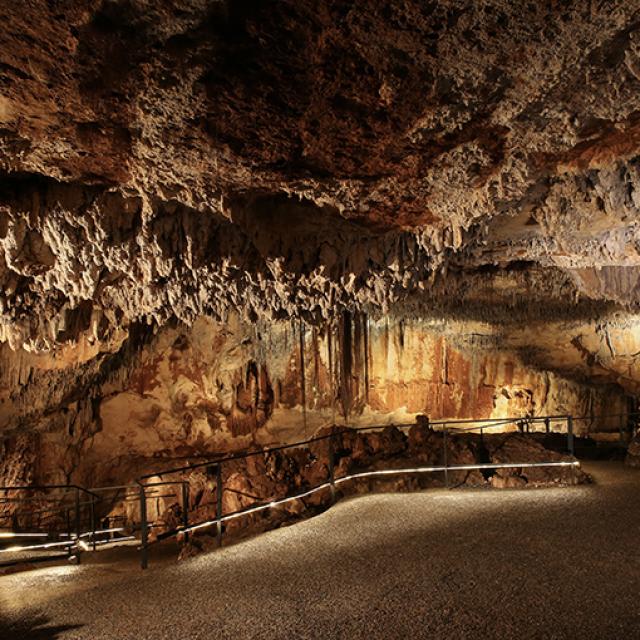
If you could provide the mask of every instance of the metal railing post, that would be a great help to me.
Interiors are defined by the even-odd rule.
[[[186,545],[189,541],[189,534],[186,530],[189,525],[188,513],[189,509],[189,489],[188,482],[182,482],[182,499],[183,521],[183,525],[185,529],[184,538],[184,542]]]
[[[144,485],[140,483],[139,488],[140,507],[141,529],[141,568],[145,570],[148,566],[148,525],[147,520],[146,497],[145,489]]]
[[[573,421],[573,417],[569,415],[567,418],[567,445],[568,451],[570,455],[574,456],[574,442]]]
[[[221,519],[222,515],[222,494],[223,490],[222,475],[222,463],[218,462],[216,470],[216,498],[217,542],[218,547],[222,547],[222,523]]]
[[[75,517],[76,539],[76,553],[77,563],[80,564],[81,560],[81,549],[80,545],[81,537],[81,528],[80,505],[80,489],[76,486],[75,495]]]
[[[447,433],[447,425],[443,423],[443,457],[444,465],[445,487],[449,489],[448,467],[448,463],[447,446],[448,442]]]
[[[90,521],[92,536],[92,546],[94,552],[96,549],[96,533],[95,510],[95,496],[92,495],[90,505]]]
[[[328,441],[328,446],[329,450],[328,455],[328,463],[329,477],[331,496],[331,504],[335,503],[335,498],[336,494],[335,485],[334,460],[334,454],[333,431],[333,427],[332,425],[330,435]]]
[[[67,553],[70,559],[73,554],[72,553],[73,544],[72,546],[72,534],[71,527],[70,512],[69,508],[66,508],[65,511],[66,524],[67,534],[67,540],[69,541],[69,545],[67,547]]]

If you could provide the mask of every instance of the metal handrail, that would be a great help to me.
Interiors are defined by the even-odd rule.
[[[29,550],[39,548],[48,549],[54,546],[60,546],[66,548],[68,557],[75,556],[76,560],[80,562],[81,553],[85,545],[81,542],[83,521],[81,514],[81,508],[88,505],[90,512],[88,520],[92,533],[94,551],[95,549],[95,502],[101,499],[99,495],[91,490],[76,484],[51,484],[49,485],[6,485],[0,486],[0,490],[6,494],[10,491],[22,491],[31,492],[57,490],[62,490],[59,496],[44,495],[31,498],[3,497],[4,502],[18,503],[38,501],[63,503],[71,492],[75,497],[72,505],[62,504],[35,511],[28,511],[29,515],[55,514],[65,512],[67,516],[67,540],[63,542],[48,542],[42,545],[30,545],[24,549]],[[71,532],[70,511],[74,511],[74,524],[75,532]],[[3,516],[3,521],[16,516],[15,511],[12,515]],[[80,500],[80,494],[88,496],[88,500]],[[47,536],[56,534],[52,532],[47,532]],[[11,549],[0,551],[7,552]],[[20,532],[15,532],[18,536]]]
[[[341,433],[379,430],[391,427],[400,428],[409,428],[417,425],[415,421],[410,423],[392,423],[376,425],[355,426],[339,425],[332,425],[332,429],[339,427],[343,431],[336,431],[296,442],[234,453],[221,456],[215,456],[201,462],[163,470],[152,472],[139,477],[136,482],[148,478],[187,471],[202,467],[211,467],[218,463],[247,458],[252,456],[277,452],[291,448],[300,448],[306,445],[322,441]],[[570,418],[574,421],[593,419],[589,416],[576,417],[559,414],[547,416],[524,416],[505,418],[467,419],[429,421],[425,425],[429,427],[440,426],[448,427],[459,424],[469,424],[482,425],[488,422],[488,428],[505,424],[524,422],[524,423],[566,420]],[[639,412],[628,414],[613,414],[599,417],[600,419],[640,416]],[[468,427],[469,431],[477,430],[484,427],[478,426]],[[456,427],[456,431],[463,430]]]
[[[449,472],[468,470],[486,470],[506,468],[549,467],[574,467],[580,464],[576,461],[566,461],[507,463],[482,463],[471,465],[448,465],[447,460],[447,437],[451,430],[449,421],[426,422],[427,427],[440,426],[443,433],[443,457],[444,465],[401,469],[369,470],[336,478],[334,472],[334,438],[347,433],[371,431],[392,427],[403,429],[415,426],[416,422],[410,424],[365,426],[353,428],[332,426],[328,433],[298,442],[220,456],[204,461],[149,473],[139,477],[136,481],[140,489],[140,503],[142,540],[140,547],[142,568],[148,567],[148,550],[151,545],[173,536],[183,535],[186,543],[189,533],[216,524],[218,545],[222,543],[222,524],[232,519],[274,507],[328,488],[331,490],[331,502],[335,500],[336,485],[346,481],[359,478],[408,473],[444,473],[445,487],[449,487]],[[265,455],[289,449],[297,449],[326,440],[329,442],[329,477],[326,481],[301,493],[252,505],[232,513],[222,514],[222,492],[228,489],[223,487],[221,471],[223,463],[259,455]],[[216,518],[190,525],[188,521],[188,480],[168,480],[167,484],[181,484],[183,488],[182,510],[183,526],[165,532],[154,541],[149,542],[146,520],[146,500],[145,487],[155,483],[145,483],[148,479],[162,477],[172,473],[182,473],[203,467],[216,469]],[[453,421],[453,424],[476,425],[452,429],[456,433],[480,430],[481,438],[484,429],[513,423],[520,424],[527,421],[526,417],[497,419]],[[562,420],[567,422],[567,449],[573,457],[573,421],[571,416],[538,416],[532,420],[544,422],[547,428],[552,421]]]
[[[152,523],[147,521],[146,502],[149,498],[160,498],[165,494],[151,494],[153,486],[182,485],[182,526],[162,533],[161,538],[181,535],[186,543],[190,532],[216,524],[218,544],[222,544],[222,524],[230,520],[308,496],[318,491],[330,489],[332,503],[335,499],[337,485],[353,479],[408,473],[444,473],[445,486],[449,486],[449,472],[511,468],[568,466],[574,467],[579,465],[578,461],[563,462],[481,463],[470,465],[449,465],[447,461],[447,440],[450,435],[477,431],[483,437],[485,430],[510,424],[516,424],[521,431],[535,424],[544,424],[548,435],[551,423],[561,421],[567,424],[567,449],[573,456],[573,422],[588,420],[605,420],[615,418],[638,419],[638,412],[601,416],[571,416],[567,415],[521,416],[506,418],[462,419],[427,421],[423,425],[443,433],[443,465],[424,467],[378,469],[361,471],[336,478],[334,472],[334,439],[348,433],[383,430],[389,428],[406,429],[416,426],[417,422],[358,426],[332,425],[327,433],[297,442],[215,456],[194,463],[148,473],[136,479],[135,483],[87,489],[78,485],[42,485],[0,486],[0,491],[46,491],[54,489],[64,489],[63,496],[43,496],[22,499],[22,501],[50,501],[63,500],[68,493],[75,491],[76,533],[68,532],[69,544],[77,547],[80,540],[90,536],[95,550],[97,544],[96,537],[100,534],[95,525],[95,504],[105,499],[100,493],[110,491],[133,490],[123,498],[140,500],[140,525],[135,525],[127,531],[141,530],[142,567],[147,567],[147,548],[155,542],[149,542],[149,529],[163,526],[163,523]],[[224,463],[260,455],[266,455],[292,449],[299,449],[327,440],[329,448],[328,480],[294,495],[260,502],[230,513],[222,514],[222,496],[224,491],[246,494],[223,486],[222,467]],[[189,479],[162,480],[163,476],[173,473],[185,473],[199,468],[208,468],[216,472],[216,519],[194,524],[189,523]],[[92,531],[82,533],[81,526],[80,508],[87,505],[91,508],[90,522]],[[43,510],[43,512],[67,511],[67,521],[72,505]],[[0,502],[21,502],[21,499],[1,496]],[[80,501],[80,493],[90,496],[90,500]],[[257,496],[245,495],[260,501]],[[148,481],[160,477],[160,481]],[[74,550],[70,546],[69,555]],[[622,435],[622,420],[620,430]]]

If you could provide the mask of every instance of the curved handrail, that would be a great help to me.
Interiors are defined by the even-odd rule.
[[[524,462],[518,463],[486,463],[455,465],[447,465],[447,434],[452,425],[462,424],[470,426],[451,428],[456,434],[480,430],[481,435],[484,429],[513,423],[542,422],[548,426],[552,420],[567,420],[567,442],[570,453],[573,454],[573,430],[571,416],[547,416],[454,421],[425,422],[426,427],[440,426],[443,433],[443,453],[444,465],[436,466],[370,470],[349,474],[338,478],[334,477],[333,452],[334,438],[349,433],[394,428],[404,429],[413,427],[420,423],[373,425],[353,428],[332,426],[328,433],[297,442],[219,456],[195,463],[149,473],[135,479],[140,491],[140,503],[142,539],[140,549],[142,553],[141,566],[146,569],[148,562],[148,547],[169,537],[183,535],[186,541],[190,533],[216,525],[218,530],[218,544],[221,544],[222,524],[227,521],[278,506],[285,503],[303,498],[326,489],[331,489],[331,499],[335,501],[335,486],[344,482],[358,478],[415,473],[445,473],[445,486],[449,486],[448,474],[456,471],[491,470],[506,468],[551,467],[571,467],[580,466],[578,461]],[[329,478],[320,484],[293,495],[266,501],[226,514],[222,513],[222,493],[228,489],[222,486],[221,466],[226,462],[293,449],[297,449],[327,440],[330,447],[328,458],[329,466]],[[188,513],[188,492],[184,491],[189,482],[182,479],[164,481],[156,484],[181,484],[183,488],[183,498],[182,507],[183,525],[165,532],[149,543],[146,519],[146,502],[145,487],[155,484],[144,482],[152,478],[160,478],[172,473],[185,473],[199,468],[215,469],[217,481],[216,490],[216,517],[199,523],[189,524]]]
[[[217,525],[219,545],[222,537],[222,523],[240,517],[308,496],[318,491],[330,489],[334,501],[336,485],[359,478],[412,473],[444,473],[447,487],[449,472],[477,469],[521,468],[541,466],[578,466],[578,461],[505,463],[464,465],[448,465],[446,458],[446,434],[461,434],[474,431],[483,434],[484,430],[515,423],[522,429],[523,425],[545,424],[548,433],[550,423],[557,421],[567,421],[567,444],[571,454],[573,443],[573,423],[586,420],[638,419],[639,412],[591,416],[550,415],[546,416],[517,416],[504,418],[425,420],[424,425],[444,434],[444,466],[379,469],[358,472],[335,478],[333,468],[334,456],[333,452],[334,440],[342,435],[356,432],[377,431],[392,428],[404,430],[424,423],[419,422],[355,426],[341,425],[332,425],[327,433],[296,442],[212,456],[194,463],[148,473],[138,477],[133,484],[87,488],[73,484],[0,486],[0,492],[21,490],[30,491],[43,491],[58,489],[76,492],[75,506],[77,531],[66,535],[73,538],[77,547],[81,538],[92,536],[94,549],[96,545],[96,532],[94,510],[95,503],[104,499],[100,494],[107,491],[133,489],[139,496],[129,495],[129,499],[140,499],[140,506],[142,542],[141,547],[144,556],[149,545],[148,530],[158,525],[146,522],[146,500],[153,497],[146,491],[150,486],[178,484],[182,485],[183,522],[182,526],[168,532],[162,536],[183,535],[185,540],[190,532],[208,526]],[[230,513],[222,514],[222,493],[231,489],[223,486],[221,469],[223,464],[231,461],[293,449],[298,449],[325,441],[329,443],[330,450],[328,459],[329,477],[326,481],[296,494],[252,505]],[[189,481],[184,479],[162,480],[163,476],[173,473],[181,473],[207,467],[216,471],[216,519],[190,525],[188,519]],[[80,529],[80,508],[87,505],[91,507],[91,532],[82,533]],[[74,507],[57,507],[45,511],[63,511]],[[52,501],[59,499],[43,495],[38,498]],[[89,497],[87,501],[80,501],[79,497],[81,493]],[[160,482],[147,482],[152,478],[160,478]],[[6,502],[10,498],[0,498]]]
[[[340,484],[347,481],[360,478],[390,475],[443,472],[447,470],[451,472],[490,469],[553,467],[580,467],[579,461],[555,461],[551,462],[494,463],[480,464],[468,464],[444,466],[414,467],[408,468],[369,470],[335,478],[334,484]],[[271,508],[312,495],[318,492],[331,487],[332,482],[328,481],[302,492],[289,496],[250,506],[221,516],[217,518],[192,525],[175,529],[167,533],[171,535],[178,535],[192,532],[253,513]]]
[[[272,453],[291,448],[300,448],[310,444],[326,440],[341,433],[357,432],[379,430],[391,427],[403,429],[416,426],[416,421],[409,423],[392,423],[376,425],[353,426],[332,424],[329,428],[333,430],[329,433],[292,443],[242,451],[231,454],[214,456],[193,464],[153,472],[137,477],[136,482],[149,478],[191,470],[201,467],[213,466],[218,463],[247,458],[256,455]],[[580,420],[592,420],[593,416],[580,416],[576,417],[562,414],[543,416],[525,416],[502,418],[466,419],[429,421],[424,425],[429,427],[440,426],[449,426],[461,424],[475,424],[466,429],[456,428],[456,433],[465,430],[471,431],[479,429],[486,424],[487,428],[514,423],[528,423],[564,420],[571,418],[574,422]],[[640,416],[640,412],[626,414],[611,414],[598,417],[602,419]]]

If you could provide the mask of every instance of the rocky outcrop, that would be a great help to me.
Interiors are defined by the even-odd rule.
[[[581,432],[624,427],[640,387],[638,361],[640,89],[640,14],[632,2],[521,4],[503,0],[424,2],[325,1],[121,0],[0,4],[0,285],[0,431],[6,456],[0,471],[4,477],[91,484],[130,479],[155,461],[237,450],[274,441],[295,441],[329,424],[384,424],[424,413],[437,418],[573,414]]]
[[[223,466],[223,516],[302,492],[326,482],[328,477],[328,443],[321,441],[304,450],[289,450],[227,462]],[[424,426],[417,425],[404,432],[394,427],[372,432],[342,431],[334,439],[336,480],[363,471],[439,466],[445,463],[443,434]],[[514,463],[526,461],[550,462],[569,461],[571,457],[548,450],[530,436],[516,435],[492,435],[482,438],[475,433],[462,436],[450,436],[447,445],[447,460],[450,465],[489,463]],[[451,486],[491,486],[495,488],[515,488],[588,483],[589,477],[577,467],[542,467],[530,469],[517,468],[512,469],[452,471],[448,473]],[[330,505],[332,500],[329,488],[267,510],[250,513],[224,523],[225,540],[265,530],[314,514]],[[445,486],[444,473],[428,473],[400,474],[396,476],[358,478],[337,484],[337,497],[381,491],[408,491]],[[214,485],[204,471],[191,475],[171,476],[175,480],[188,480],[191,490],[189,521],[193,524],[214,519],[216,498]],[[164,533],[180,526],[182,521],[174,517],[182,508],[177,501],[167,497],[161,505],[155,505],[158,521],[165,524],[157,528],[153,539],[162,539]],[[215,543],[204,538],[193,540],[181,553],[183,558]],[[206,535],[216,532],[203,530]]]
[[[309,516],[329,506],[333,500],[328,486],[314,492],[309,491],[327,484],[331,477],[329,459],[333,458],[336,497],[380,491],[407,491],[446,486],[488,486],[499,488],[583,483],[590,479],[577,467],[517,467],[493,469],[449,471],[446,477],[443,472],[405,473],[389,476],[350,477],[364,472],[464,465],[573,461],[572,457],[544,447],[545,436],[449,431],[446,438],[441,428],[435,431],[421,415],[414,425],[403,428],[392,426],[377,429],[334,427],[321,430],[309,445],[240,452],[235,456],[221,456],[222,514],[226,516],[299,494],[309,494],[264,510],[251,512],[224,522],[225,537],[232,538],[272,528],[297,518]],[[156,468],[146,477],[146,513],[150,527],[150,542],[160,541],[186,523],[194,525],[215,519],[217,506],[216,458],[212,457],[210,466],[203,466],[201,457],[193,470],[170,472],[175,465],[186,466],[189,460],[147,461],[147,468]],[[0,529],[9,526],[19,529],[66,531],[70,524],[65,518],[66,509],[70,509],[75,527],[74,494],[14,490],[9,497],[29,498],[27,506],[9,501],[0,505]],[[137,531],[141,519],[138,490],[133,488],[100,493],[101,499],[95,505],[96,520],[105,528],[115,526]],[[82,527],[90,527],[88,507],[84,506],[80,512]],[[182,485],[186,487],[188,510],[185,518]],[[22,476],[19,483],[29,484],[30,477]],[[90,496],[82,494],[82,500],[89,500]]]
[[[301,317],[310,322],[325,321],[343,309],[387,312],[391,307],[451,310],[463,304],[467,312],[505,319],[504,304],[514,309],[531,299],[533,314],[575,313],[581,297],[587,310],[636,305],[637,233],[638,70],[637,11],[633,4],[612,0],[587,9],[580,3],[517,6],[504,1],[424,3],[265,2],[260,3],[106,0],[94,6],[78,0],[55,6],[41,0],[24,9],[4,2],[0,86],[0,315],[3,336],[11,345],[43,350],[70,340],[109,341],[114,333],[137,321],[193,320],[202,313],[218,318],[239,307],[247,318]]]
[[[249,325],[231,317],[223,324],[201,317],[193,326],[179,325],[155,332],[140,327],[135,343],[130,336],[116,352],[52,368],[50,356],[24,353],[16,360],[5,346],[5,385],[0,398],[0,427],[8,438],[5,477],[17,475],[26,450],[39,464],[30,472],[35,482],[56,484],[70,481],[86,486],[127,483],[146,471],[153,471],[161,461],[242,450],[249,446],[298,441],[331,424],[374,425],[412,422],[417,414],[428,414],[432,420],[541,415],[574,415],[576,434],[618,429],[627,412],[627,397],[616,386],[582,384],[528,365],[515,349],[507,349],[491,326],[478,323],[374,320],[362,315],[347,315],[338,324],[309,329],[299,322]],[[554,430],[567,429],[564,421],[553,426]]]

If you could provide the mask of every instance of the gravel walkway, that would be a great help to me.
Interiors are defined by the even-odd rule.
[[[139,571],[133,551],[105,552],[84,565],[51,567],[0,577],[0,638],[9,640],[49,638],[117,639],[320,638],[589,638],[640,638],[640,555],[637,550],[640,533],[640,471],[625,468],[619,463],[586,464],[598,483],[591,486],[554,489],[491,491],[474,490],[432,491],[415,494],[372,495],[344,501],[318,517],[180,563],[168,558],[153,558],[148,572]]]

